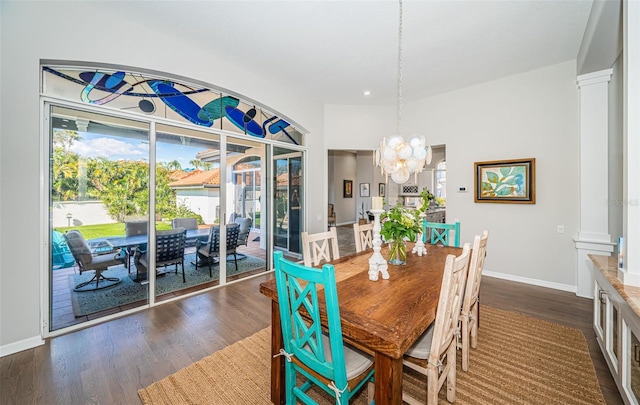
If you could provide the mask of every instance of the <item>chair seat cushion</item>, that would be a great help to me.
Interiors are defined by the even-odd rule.
[[[430,352],[432,343],[433,335],[433,325],[431,325],[416,341],[407,351],[405,354],[411,357],[422,359],[428,359]]]
[[[117,254],[109,254],[94,256],[92,258],[91,267],[100,267],[104,268],[116,265],[122,264],[124,260],[124,256],[119,253]]]
[[[367,354],[357,349],[345,344],[344,349],[346,372],[347,379],[350,380],[360,375],[373,365],[373,358]],[[329,337],[323,333],[323,340],[325,351],[325,356],[330,358],[331,354]]]

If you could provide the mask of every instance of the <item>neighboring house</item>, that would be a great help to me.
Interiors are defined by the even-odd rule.
[[[219,222],[220,190],[220,174],[218,168],[207,171],[196,170],[169,184],[170,188],[176,191],[176,201],[177,205],[184,205],[194,212],[200,215],[206,224],[211,224]]]

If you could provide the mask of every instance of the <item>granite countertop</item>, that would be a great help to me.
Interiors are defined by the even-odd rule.
[[[597,270],[599,270],[620,295],[630,306],[638,317],[640,317],[640,287],[624,285],[618,278],[617,257],[601,255],[589,254],[588,256],[594,264]]]

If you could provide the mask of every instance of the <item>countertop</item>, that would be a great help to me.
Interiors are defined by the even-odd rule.
[[[613,256],[609,256],[590,254],[588,256],[594,264],[597,270],[601,272],[607,280],[615,289],[619,294],[629,305],[638,317],[640,317],[640,287],[624,285],[617,277],[618,272],[617,261],[617,257]]]

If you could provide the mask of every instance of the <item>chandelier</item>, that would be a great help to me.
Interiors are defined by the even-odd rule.
[[[381,168],[381,174],[391,177],[392,181],[398,184],[406,183],[412,173],[417,181],[417,174],[423,171],[424,166],[431,164],[432,152],[431,147],[428,146],[424,136],[413,135],[406,142],[402,135],[402,41],[403,13],[402,0],[399,0],[398,73],[397,133],[387,139],[386,137],[381,141],[379,149],[375,150],[374,155],[374,164]]]

